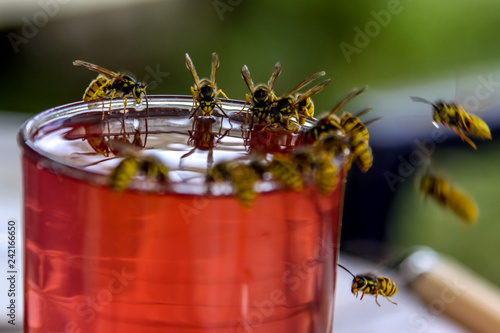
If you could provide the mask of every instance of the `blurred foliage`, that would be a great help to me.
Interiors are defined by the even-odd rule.
[[[70,11],[74,1],[60,7],[59,14],[52,18],[25,44],[19,44],[19,52],[15,53],[7,36],[10,31],[22,36],[23,21],[19,17],[19,28],[2,31],[0,46],[2,82],[0,93],[0,109],[33,112],[38,112],[50,107],[78,100],[94,74],[71,65],[73,60],[81,59],[93,62],[113,70],[125,70],[135,74],[140,79],[148,74],[147,67],[169,73],[155,89],[150,89],[150,94],[188,94],[191,78],[184,64],[184,53],[190,53],[201,76],[209,76],[210,52],[217,51],[220,56],[219,85],[232,98],[243,99],[246,88],[240,75],[241,65],[247,64],[256,82],[266,82],[274,64],[278,60],[282,62],[283,72],[276,85],[277,93],[285,93],[308,75],[319,70],[325,70],[332,81],[327,90],[316,98],[319,108],[325,110],[354,86],[368,85],[374,87],[396,85],[402,82],[431,80],[436,77],[473,64],[497,61],[500,48],[496,40],[500,25],[497,15],[500,9],[500,3],[496,1],[462,1],[444,0],[436,3],[430,0],[413,0],[303,1],[219,0],[161,1],[78,16]],[[347,59],[341,49],[341,42],[355,47],[357,31],[371,28],[368,41]],[[33,7],[33,16],[42,9]],[[378,24],[376,15],[386,21]]]

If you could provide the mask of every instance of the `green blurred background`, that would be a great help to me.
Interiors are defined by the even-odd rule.
[[[372,116],[384,116],[383,120],[373,125],[373,139],[381,151],[389,152],[398,143],[387,137],[387,133],[402,131],[410,147],[415,137],[426,137],[432,129],[429,107],[412,103],[408,95],[419,95],[432,100],[439,97],[454,98],[457,72],[474,76],[477,68],[486,75],[500,69],[500,2],[493,0],[460,1],[456,0],[433,0],[279,1],[250,0],[90,1],[46,0],[34,1],[2,0],[0,4],[0,110],[34,113],[59,105],[80,100],[86,87],[96,75],[86,69],[74,67],[72,61],[79,58],[113,70],[134,73],[139,80],[157,80],[157,85],[149,87],[148,94],[189,94],[192,79],[184,64],[184,53],[189,52],[201,77],[210,75],[210,53],[217,51],[221,61],[217,83],[230,98],[243,99],[247,89],[240,75],[241,65],[248,65],[255,83],[267,81],[276,61],[282,62],[283,71],[276,84],[276,94],[284,94],[312,72],[325,70],[333,82],[314,99],[318,110],[328,110],[353,87],[370,86],[370,91],[353,103],[353,110],[370,105],[374,108]],[[471,228],[466,227],[450,212],[442,212],[431,200],[424,204],[416,189],[414,174],[398,186],[383,228],[384,246],[396,252],[412,245],[429,245],[440,251],[453,255],[497,284],[500,279],[500,268],[495,254],[500,252],[500,225],[497,201],[499,178],[495,171],[500,160],[498,142],[480,144],[477,152],[461,142],[439,146],[433,155],[434,163],[449,177],[477,199],[481,211],[479,223]],[[371,209],[369,199],[353,199],[360,209]],[[349,221],[351,229],[362,231],[364,221]],[[498,120],[493,110],[489,119]]]

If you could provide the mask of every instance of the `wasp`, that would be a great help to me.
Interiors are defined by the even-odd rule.
[[[280,124],[287,129],[289,129],[289,121],[291,116],[295,115],[297,122],[301,121],[299,115],[298,107],[309,100],[309,105],[313,105],[310,99],[311,96],[321,91],[331,80],[328,79],[320,83],[306,92],[306,93],[294,96],[295,93],[313,81],[325,75],[324,70],[313,74],[305,79],[288,93],[273,102],[273,105],[270,110],[271,119],[273,124]],[[305,111],[307,114],[311,112],[309,106],[309,110]],[[301,108],[301,112],[304,113],[304,112]],[[286,123],[282,124],[284,120]]]
[[[275,180],[287,187],[291,188],[298,191],[303,188],[303,178],[299,168],[296,160],[292,158],[289,154],[275,154],[272,160],[269,164],[268,168],[268,172],[270,172]]]
[[[412,100],[416,102],[420,102],[432,105],[433,109],[433,122],[436,127],[441,124],[449,128],[459,135],[461,139],[471,145],[475,150],[477,148],[473,141],[464,134],[466,133],[476,138],[492,140],[491,134],[488,126],[482,119],[475,115],[467,113],[466,110],[457,104],[453,103],[447,103],[440,101],[433,103],[425,99],[418,97],[411,97]]]
[[[295,102],[297,110],[298,116],[299,116],[298,121],[299,125],[304,125],[307,118],[308,119],[313,119],[314,111],[314,104],[311,98],[312,95],[317,93],[323,89],[331,80],[326,80],[318,85],[314,88],[309,91],[305,94],[297,94],[295,97]]]
[[[318,189],[321,194],[328,194],[332,192],[337,186],[340,178],[337,169],[331,160],[333,156],[323,151],[318,153],[316,159],[317,159],[316,164],[317,166],[315,174],[315,182]]]
[[[264,171],[264,170],[261,164],[256,162],[250,163],[242,163],[235,161],[230,161],[226,162],[222,162],[209,169],[207,173],[207,182],[219,182],[228,181],[232,183],[237,198],[244,207],[251,207],[257,196],[257,194],[254,188],[255,183],[260,179]]]
[[[248,104],[250,104],[250,111],[252,115],[252,122],[251,126],[253,127],[254,116],[257,117],[259,124],[266,122],[269,116],[271,105],[277,98],[273,90],[275,82],[281,71],[281,66],[280,62],[277,62],[274,67],[270,78],[267,84],[260,84],[255,87],[250,75],[247,65],[242,66],[241,73],[243,78],[250,91],[250,95],[246,94],[246,101],[244,107]],[[245,122],[247,122],[248,112]]]
[[[459,218],[468,223],[473,223],[477,221],[478,217],[478,209],[474,200],[466,194],[457,189],[457,188],[443,178],[427,172],[420,180],[420,190],[424,197],[430,196],[442,207],[449,207]]]
[[[216,81],[216,76],[219,65],[219,58],[216,52],[212,53],[211,69],[211,74],[210,79],[204,79],[200,80],[197,74],[194,64],[188,54],[186,53],[185,57],[186,65],[188,69],[193,77],[195,85],[191,87],[191,90],[193,98],[193,105],[192,109],[193,111],[190,118],[194,116],[200,108],[203,116],[211,116],[216,105],[227,118],[227,116],[223,110],[221,102],[217,97],[220,93],[224,98],[229,99],[221,90],[217,90]]]
[[[129,144],[117,142],[116,145],[119,151],[124,157],[120,163],[113,169],[110,175],[109,185],[111,189],[117,192],[120,192],[126,189],[133,177],[138,176],[144,176],[149,179],[162,183],[166,182],[168,179],[169,170],[167,166],[162,163],[159,159],[153,156],[147,156],[141,153],[136,148]]]
[[[311,136],[314,142],[318,143],[322,141],[336,142],[331,138],[338,137],[347,137],[349,140],[348,145],[351,151],[351,156],[346,165],[346,170],[349,169],[353,161],[356,161],[361,170],[365,172],[369,170],[373,163],[373,156],[371,148],[369,144],[369,134],[366,125],[380,119],[381,118],[375,118],[364,124],[358,118],[370,111],[370,108],[365,109],[353,116],[349,113],[345,112],[340,119],[337,114],[348,102],[366,90],[366,87],[359,89],[354,89],[342,100],[324,117],[319,120],[305,135]],[[339,145],[333,145],[334,148],[339,148]]]
[[[341,123],[341,119],[336,115],[341,109],[353,99],[360,94],[366,90],[366,87],[358,90],[356,89],[353,90],[344,98],[325,116],[318,120],[316,124],[312,128],[308,130],[307,135],[312,137],[314,142],[318,142],[323,135],[328,135],[334,132],[340,131],[345,133],[345,128]],[[346,124],[347,118],[344,121],[344,125]]]
[[[339,264],[337,265],[342,268],[350,274],[353,278],[351,290],[354,295],[358,297],[359,292],[361,292],[360,300],[362,300],[365,294],[375,295],[375,300],[378,306],[380,306],[378,299],[379,294],[383,296],[390,302],[396,305],[398,304],[388,298],[397,294],[397,287],[395,282],[390,278],[381,276],[377,276],[371,273],[360,274],[356,275],[356,276],[349,271],[350,270]]]
[[[208,167],[211,167],[213,163],[213,150],[216,144],[220,142],[220,140],[229,134],[230,129],[227,129],[221,136],[219,130],[219,135],[212,131],[212,127],[215,122],[215,119],[210,117],[198,117],[193,120],[192,129],[188,131],[189,135],[188,144],[194,146],[189,152],[181,156],[181,161],[186,158],[193,154],[197,149],[203,151],[208,151],[207,162]]]
[[[126,112],[127,104],[127,96],[132,96],[137,104],[140,104],[143,98],[146,100],[146,110],[148,110],[148,102],[146,94],[146,89],[147,85],[137,81],[129,75],[120,74],[94,64],[80,60],[75,60],[72,65],[86,67],[86,68],[99,73],[98,77],[90,83],[84,94],[83,99],[85,101],[94,101],[99,100],[103,101],[104,98],[109,97],[111,101],[115,98],[113,97],[122,97],[124,104],[124,112]],[[111,114],[111,102],[108,113]],[[103,110],[103,119],[105,114]]]
[[[302,185],[303,179],[308,177],[308,175],[313,175],[316,186],[321,194],[328,194],[334,191],[339,181],[339,176],[338,171],[333,162],[335,155],[326,149],[306,145],[301,147],[293,152],[290,157],[292,161],[290,168],[293,171],[289,171],[288,174],[284,174],[289,183],[293,184],[292,180],[295,178],[291,177],[298,172],[300,176],[299,181],[295,181],[295,183]],[[288,186],[294,188],[287,184]]]

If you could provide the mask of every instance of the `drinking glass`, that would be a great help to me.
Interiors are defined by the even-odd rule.
[[[269,154],[285,153],[302,142],[304,135],[279,129],[254,129],[241,111],[244,105],[242,101],[224,100],[221,104],[226,116],[216,108],[211,118],[192,114],[193,98],[186,96],[148,96],[148,109],[143,105],[125,110],[121,100],[94,103],[78,102],[54,108],[39,114],[25,123],[18,134],[22,151],[24,198],[25,332],[125,332],[218,333],[233,332],[256,333],[289,333],[332,332],[335,284],[344,181],[341,171],[336,189],[328,194],[321,194],[312,183],[298,190],[284,188],[268,177],[255,183],[256,198],[253,203],[243,205],[230,182],[206,183],[207,168],[232,159],[248,159],[265,151]],[[168,181],[161,182],[145,177],[133,177],[124,190],[117,191],[110,188],[110,173],[123,159],[123,149],[132,149],[133,153],[154,156],[170,169]],[[335,160],[337,168],[342,169],[343,158]]]

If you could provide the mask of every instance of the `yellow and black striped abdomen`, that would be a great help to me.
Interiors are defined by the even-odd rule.
[[[478,138],[485,139],[491,139],[491,133],[489,128],[487,124],[480,118],[474,115],[470,114],[468,118],[464,121],[464,125],[465,125],[468,133]]]
[[[351,145],[352,155],[353,156],[348,166],[352,163],[352,159],[356,160],[361,171],[366,173],[370,169],[373,164],[373,154],[371,148],[368,143],[368,142],[364,140],[363,134],[358,132],[354,134]]]
[[[344,129],[346,133],[360,133],[363,137],[363,139],[367,142],[369,142],[369,133],[366,127],[359,119],[359,118],[351,116],[349,113],[345,113],[342,118],[340,122]]]
[[[477,221],[479,212],[476,204],[473,198],[470,197],[443,179],[430,175],[424,175],[420,182],[420,189],[425,198],[428,194],[439,204],[443,207],[448,207],[460,218],[464,221],[469,223],[473,223]]]
[[[110,176],[110,182],[109,184],[112,190],[117,191],[123,191],[127,187],[131,180],[138,171],[140,167],[139,163],[134,157],[130,156],[123,159],[116,167],[112,172]]]
[[[299,114],[299,118],[298,120],[300,125],[304,125],[307,118],[312,118],[314,114],[314,104],[311,98],[309,97],[305,99],[305,100],[298,104]]]
[[[384,296],[389,297],[395,295],[397,292],[397,287],[394,281],[386,277],[377,277],[377,286],[376,290],[377,290]]]
[[[108,89],[112,83],[112,80],[107,79],[103,75],[99,75],[96,79],[92,81],[87,89],[84,94],[83,99],[85,101],[92,101],[102,99],[108,96]]]

